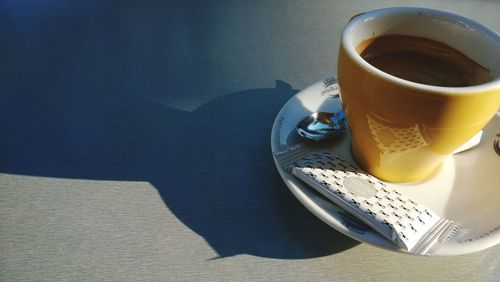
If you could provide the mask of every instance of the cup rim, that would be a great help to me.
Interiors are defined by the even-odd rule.
[[[477,85],[461,87],[451,87],[430,85],[409,81],[392,75],[378,69],[367,62],[356,52],[354,44],[348,37],[356,24],[360,22],[366,21],[382,15],[386,15],[406,13],[425,13],[439,16],[463,25],[467,28],[473,28],[487,35],[500,43],[500,35],[487,27],[471,19],[452,13],[445,11],[433,9],[417,7],[392,7],[388,8],[383,8],[369,11],[356,15],[351,19],[342,32],[341,43],[347,55],[356,62],[372,73],[385,80],[399,85],[436,93],[452,95],[457,94],[471,94],[486,91],[495,88],[500,88],[500,75],[485,83]]]

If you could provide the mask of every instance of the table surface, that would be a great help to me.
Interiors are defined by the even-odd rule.
[[[264,280],[466,280],[496,280],[500,274],[500,246],[472,254],[452,257],[420,257],[385,251],[353,240],[332,229],[309,213],[292,195],[279,177],[270,152],[270,133],[273,121],[282,105],[299,90],[334,73],[341,30],[351,16],[366,10],[389,6],[422,6],[447,10],[472,18],[496,30],[500,31],[500,1],[96,1],[12,1],[0,2],[0,281],[47,281]]]

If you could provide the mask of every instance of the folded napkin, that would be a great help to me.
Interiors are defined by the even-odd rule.
[[[414,200],[391,188],[385,183],[370,175],[355,165],[347,162],[327,150],[323,150],[312,147],[298,146],[293,149],[274,154],[282,167],[339,206],[371,227],[380,234],[411,254],[428,255],[433,254],[453,236],[460,227],[459,223],[443,218]]]

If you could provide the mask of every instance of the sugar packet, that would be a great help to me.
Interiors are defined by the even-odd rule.
[[[434,253],[454,235],[460,227],[459,223],[440,217],[436,213],[400,192],[390,188],[387,184],[368,174],[354,164],[345,161],[328,150],[323,150],[312,147],[298,147],[275,155],[282,167],[339,206],[371,227],[377,232],[411,254],[430,255]]]

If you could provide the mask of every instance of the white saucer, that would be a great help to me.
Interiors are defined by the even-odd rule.
[[[428,207],[441,216],[462,223],[462,227],[459,233],[436,253],[436,255],[458,255],[482,250],[500,244],[500,112],[496,115],[484,129],[480,145],[473,149],[450,156],[443,163],[439,172],[430,179],[418,184],[390,185]],[[273,154],[284,150],[303,141],[295,131],[296,124],[304,117],[315,111],[339,111],[341,107],[338,97],[338,85],[331,79],[326,79],[311,86],[298,93],[285,104],[279,113],[273,125],[271,139],[271,143]],[[404,252],[368,227],[354,219],[340,208],[287,172],[281,167],[275,157],[275,163],[284,182],[301,203],[315,215],[333,228],[354,239],[386,249]],[[350,136],[347,132],[343,137],[316,144],[332,151],[347,161],[353,161],[350,149]]]

